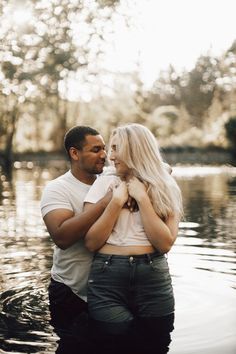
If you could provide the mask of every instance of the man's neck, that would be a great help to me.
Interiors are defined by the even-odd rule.
[[[71,167],[71,172],[73,176],[81,182],[85,184],[92,185],[96,179],[96,175],[94,174],[90,174],[84,171],[79,170]]]

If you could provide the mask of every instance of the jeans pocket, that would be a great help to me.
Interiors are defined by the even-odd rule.
[[[103,259],[98,258],[94,258],[91,268],[91,272],[103,272],[108,268],[111,266],[111,256],[107,256],[106,258],[101,258]]]
[[[154,271],[157,276],[158,276],[159,280],[166,280],[170,278],[169,268],[167,260],[165,256],[164,255],[162,256],[156,257],[150,261],[150,266],[152,270],[153,271]]]
[[[169,271],[169,268],[167,260],[165,256],[164,255],[162,256],[156,257],[151,260],[150,263],[151,266],[153,270],[162,272]]]
[[[89,275],[88,280],[88,287],[90,287],[95,284],[98,285],[102,285],[104,281],[109,275],[110,274],[109,270],[111,266],[111,264],[109,260],[107,259],[95,259],[92,264]]]

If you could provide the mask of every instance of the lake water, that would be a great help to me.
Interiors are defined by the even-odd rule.
[[[178,238],[168,257],[172,276],[176,300],[176,317],[170,352],[172,354],[236,354],[236,187],[236,168],[228,166],[215,167],[209,166],[175,166],[172,171],[183,191],[185,218],[181,224]],[[0,353],[39,353],[44,354],[55,353],[58,338],[49,323],[50,318],[48,310],[47,285],[49,280],[53,245],[47,233],[40,215],[39,202],[42,189],[46,182],[62,173],[66,168],[63,163],[47,168],[29,163],[23,165],[16,163],[11,183],[2,173],[0,183]]]

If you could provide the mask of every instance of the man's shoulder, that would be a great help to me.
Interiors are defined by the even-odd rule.
[[[71,173],[69,169],[68,171],[67,171],[61,175],[60,175],[52,180],[51,181],[51,182],[55,182],[55,183],[70,179],[71,175]]]
[[[46,187],[51,187],[60,185],[66,182],[70,179],[70,174],[68,170],[67,172],[49,181],[46,185]]]
[[[47,183],[44,189],[41,197],[41,201],[40,206],[41,204],[42,215],[44,216],[50,211],[57,209],[66,209],[73,210],[73,208],[71,200],[73,200],[73,196],[76,196],[75,189],[74,187],[70,188],[67,177],[68,172],[52,180]],[[77,198],[76,201],[77,203]]]
[[[42,192],[42,199],[48,199],[50,195],[50,199],[53,195],[65,195],[68,188],[67,186],[68,184],[67,171],[66,173],[55,178],[47,182]]]

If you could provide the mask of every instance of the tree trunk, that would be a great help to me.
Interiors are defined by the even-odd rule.
[[[11,111],[10,122],[7,128],[6,137],[6,143],[5,148],[3,152],[2,159],[3,157],[3,169],[6,174],[10,179],[12,175],[12,170],[14,158],[13,151],[13,142],[15,134],[16,129],[17,115],[17,110]]]

